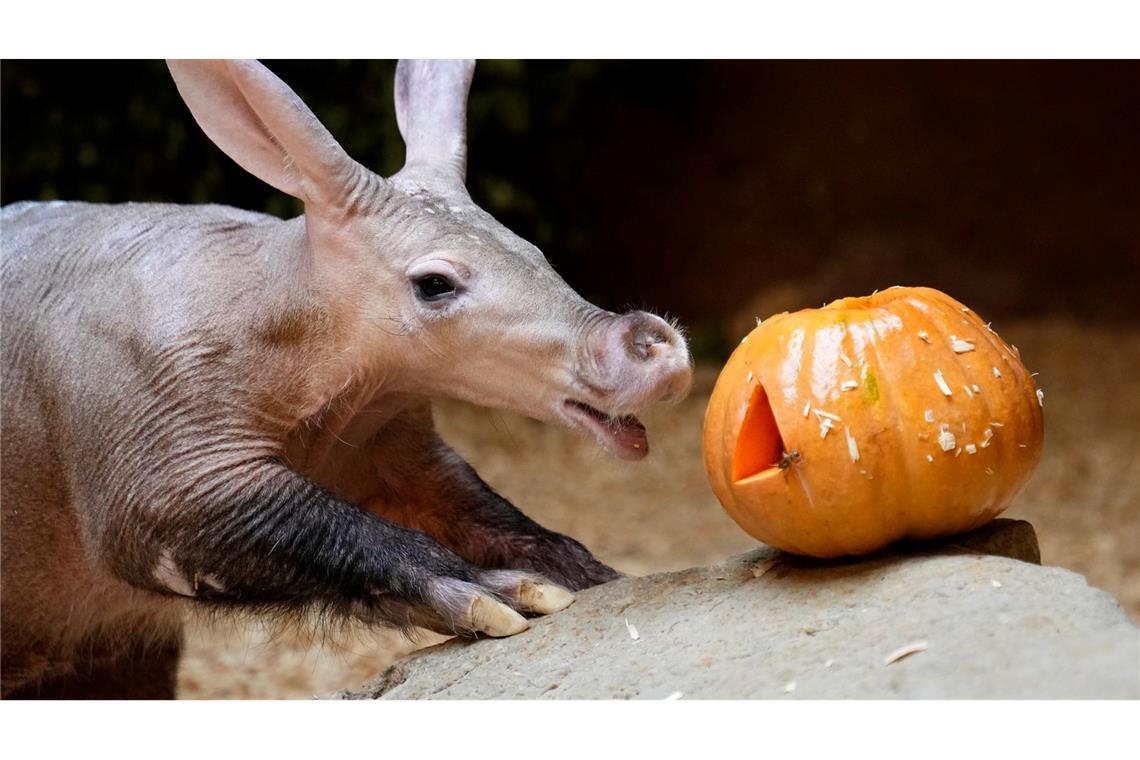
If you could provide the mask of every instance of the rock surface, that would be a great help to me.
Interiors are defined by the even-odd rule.
[[[797,698],[1140,698],[1140,633],[1109,594],[1089,587],[1081,576],[1063,569],[1041,567],[1033,528],[1023,521],[999,520],[975,532],[940,544],[913,546],[857,560],[817,562],[764,547],[711,567],[623,580],[580,593],[574,605],[558,614],[533,620],[531,629],[512,638],[474,641],[454,639],[397,663],[360,690],[337,693],[338,698],[418,699],[423,698]]]

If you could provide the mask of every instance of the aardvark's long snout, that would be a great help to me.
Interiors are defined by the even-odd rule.
[[[687,393],[691,384],[691,360],[684,337],[670,324],[656,315],[638,311],[616,316],[599,325],[587,339],[579,379],[587,397],[565,400],[564,413],[573,423],[588,430],[612,453],[624,459],[640,459],[648,453],[648,443],[644,427],[633,413],[655,402],[679,400]]]

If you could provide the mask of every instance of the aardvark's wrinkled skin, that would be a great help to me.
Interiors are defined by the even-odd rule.
[[[20,203],[3,208],[2,696],[172,697],[186,603],[281,613],[315,608],[389,625],[505,636],[526,628],[522,612],[550,613],[571,602],[570,592],[617,577],[577,542],[533,523],[492,490],[433,432],[430,397],[453,397],[585,428],[618,456],[635,459],[647,452],[643,429],[628,414],[655,401],[685,394],[691,365],[683,337],[649,313],[611,314],[582,301],[551,269],[540,252],[475,207],[464,188],[466,95],[474,65],[466,62],[401,62],[397,75],[397,117],[408,148],[405,169],[385,180],[352,160],[285,84],[256,62],[171,62],[177,87],[208,136],[249,172],[305,202],[305,215],[287,221],[226,207],[146,204]]]

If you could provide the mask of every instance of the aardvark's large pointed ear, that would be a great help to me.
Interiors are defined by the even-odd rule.
[[[475,64],[474,60],[400,60],[396,68],[395,99],[398,126],[407,148],[405,166],[457,181],[461,184],[465,181],[467,152],[466,125],[467,99]]]
[[[194,60],[170,60],[168,65],[180,93],[197,122],[214,143],[246,170],[272,186],[309,204],[337,204],[349,190],[362,167],[349,157],[329,132],[291,89],[258,61]]]

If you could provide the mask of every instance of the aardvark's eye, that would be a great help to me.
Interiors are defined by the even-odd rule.
[[[440,275],[431,274],[418,278],[414,283],[417,296],[422,300],[430,302],[440,300],[454,293],[455,287],[450,280]]]

